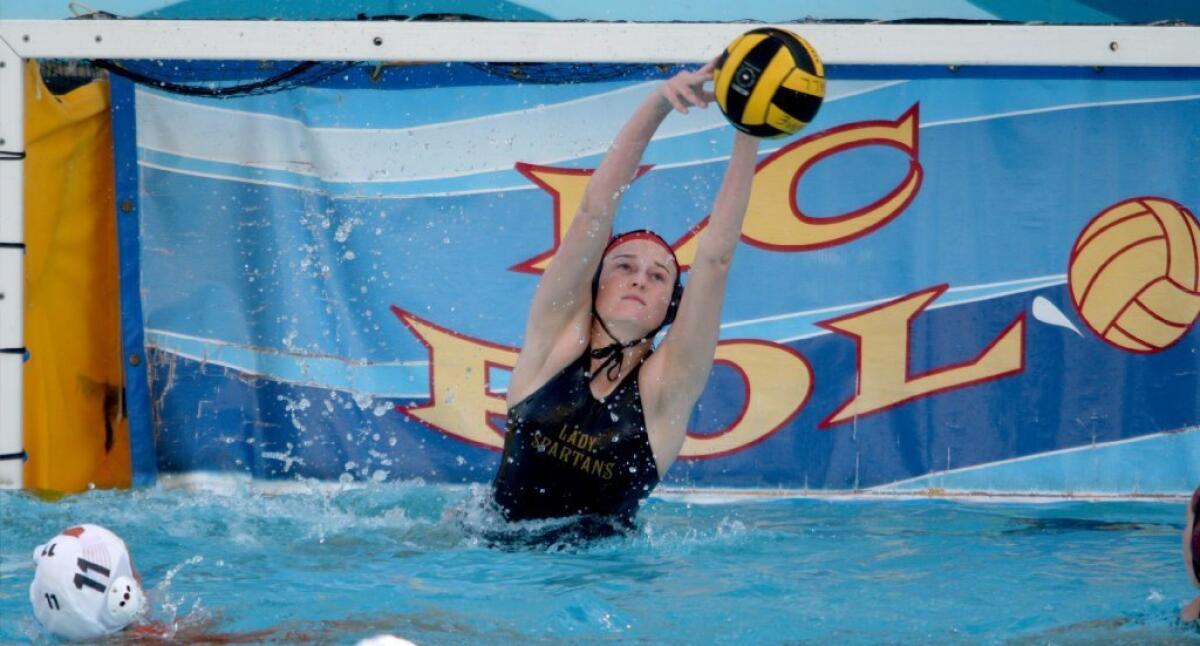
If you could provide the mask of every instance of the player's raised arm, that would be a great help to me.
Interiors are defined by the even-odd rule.
[[[667,115],[675,108],[686,113],[688,106],[705,106],[712,98],[700,87],[713,76],[711,63],[698,70],[681,72],[656,88],[642,103],[618,134],[587,186],[579,208],[555,255],[539,283],[531,305],[525,332],[525,341],[510,383],[510,404],[516,400],[512,395],[526,390],[527,383],[536,382],[553,350],[568,334],[586,334],[591,306],[590,286],[611,233],[613,218],[621,198],[634,178],[647,145]]]
[[[659,348],[662,366],[655,366],[656,388],[661,391],[658,401],[665,411],[679,410],[681,415],[689,414],[704,387],[711,369],[719,336],[720,315],[724,299],[728,273],[739,238],[750,195],[759,139],[736,131],[732,155],[707,225],[701,235],[697,253],[689,273],[689,280],[682,299],[677,317]]]

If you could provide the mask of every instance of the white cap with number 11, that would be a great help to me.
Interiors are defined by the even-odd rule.
[[[123,629],[139,614],[145,602],[143,593],[133,571],[132,560],[124,542],[114,533],[98,525],[84,524],[69,528],[35,549],[33,554],[36,570],[30,590],[30,598],[36,619],[49,631],[60,637],[75,640],[94,639]]]

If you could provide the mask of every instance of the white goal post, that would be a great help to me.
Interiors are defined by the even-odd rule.
[[[35,20],[31,21],[0,21],[0,39],[22,58],[62,58],[316,60],[384,60],[422,62],[455,61],[645,63],[694,63],[710,59],[737,35],[760,25],[749,23],[675,23],[292,21]],[[1112,66],[1195,66],[1200,60],[1200,27],[1166,26],[928,25],[798,23],[774,25],[801,33],[829,64]]]
[[[640,63],[697,63],[709,59],[738,34],[761,25],[750,23],[673,23],[292,21],[0,20],[0,488],[22,488],[23,454],[22,374],[24,357],[24,235],[23,231],[24,59],[151,59],[377,61],[435,62],[454,61]],[[915,65],[1200,67],[1200,28],[1185,26],[946,25],[797,23],[773,26],[795,30],[811,42],[827,64]]]

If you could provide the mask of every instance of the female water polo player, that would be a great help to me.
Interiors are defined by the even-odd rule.
[[[578,516],[629,526],[637,510],[678,456],[685,438],[687,424],[713,365],[726,278],[748,204],[759,140],[735,132],[733,151],[691,270],[686,290],[681,288],[679,265],[670,247],[659,235],[643,230],[611,235],[612,221],[621,197],[633,180],[644,151],[658,127],[673,109],[685,114],[690,107],[705,108],[715,97],[702,86],[713,78],[714,62],[698,70],[681,72],[653,90],[622,129],[587,185],[580,207],[553,260],[539,282],[529,312],[524,343],[510,379],[505,447],[494,482],[494,499],[509,521]],[[657,350],[651,348],[654,337],[667,324],[672,325]]]
[[[1200,587],[1200,527],[1196,524],[1197,518],[1200,514],[1200,486],[1193,493],[1187,510],[1185,530],[1183,536],[1183,554],[1189,577],[1194,586]],[[1186,622],[1195,621],[1200,618],[1200,595],[1185,606],[1181,613],[1180,620]]]

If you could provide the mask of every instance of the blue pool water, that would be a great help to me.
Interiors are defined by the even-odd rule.
[[[1157,502],[976,503],[941,500],[784,499],[721,501],[677,496],[653,498],[643,511],[637,534],[579,546],[496,550],[479,537],[494,521],[482,511],[483,489],[409,483],[354,488],[311,485],[289,493],[270,493],[244,483],[222,492],[181,490],[97,491],[50,502],[26,493],[0,491],[0,643],[46,641],[28,606],[32,548],[72,523],[103,523],[125,537],[147,587],[152,617],[180,642],[205,634],[237,634],[252,641],[352,643],[359,638],[391,632],[422,644],[594,641],[674,643],[773,643],[805,641],[849,643],[1059,643],[1200,641],[1200,631],[1176,623],[1177,612],[1193,595],[1179,556],[1184,504]]]

